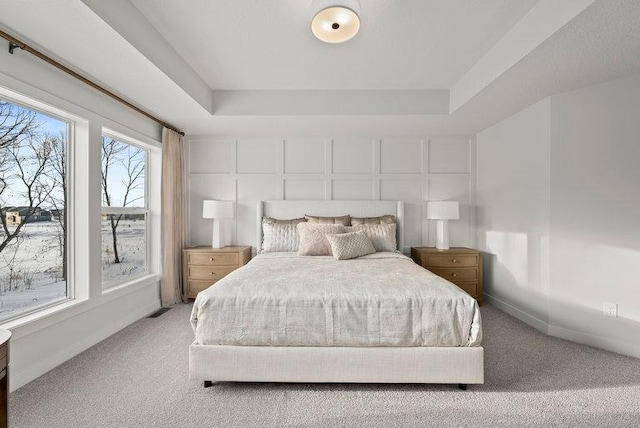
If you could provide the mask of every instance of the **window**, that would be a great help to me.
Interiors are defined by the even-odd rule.
[[[68,238],[67,217],[68,193],[67,189],[69,173],[67,164],[68,140],[73,124],[11,101],[0,98],[0,216],[1,220],[0,241],[0,321],[7,320],[66,299],[70,296],[68,284]]]
[[[102,137],[102,167],[101,182],[102,204],[102,281],[105,288],[117,285],[148,273],[148,196],[146,175],[148,158],[148,152],[141,144],[122,136],[105,133]]]

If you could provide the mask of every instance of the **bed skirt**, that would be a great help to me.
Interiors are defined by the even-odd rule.
[[[195,343],[189,347],[189,373],[191,379],[200,381],[330,383],[413,383],[478,384],[484,383],[483,347],[292,347],[199,345]]]

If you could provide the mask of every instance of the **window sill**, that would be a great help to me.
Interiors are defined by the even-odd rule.
[[[112,293],[117,293],[123,290],[137,289],[142,286],[146,286],[151,282],[156,282],[160,281],[162,276],[159,274],[143,274],[142,276],[138,276],[130,280],[125,282],[106,284],[106,287],[103,285],[102,295],[108,295]]]
[[[23,317],[17,318],[0,325],[0,328],[9,329],[12,333],[12,338],[15,340],[56,324],[65,320],[83,313],[113,300],[119,298],[156,283],[160,281],[162,275],[156,274],[151,274],[119,285],[103,291],[101,295],[91,298],[74,299],[63,302],[30,314]]]
[[[41,310],[10,320],[0,325],[0,328],[4,329],[11,330],[32,324],[44,318],[55,315],[59,312],[65,311],[80,305],[81,305],[89,300],[85,298],[83,299],[69,299],[57,304],[54,304]],[[13,336],[15,340],[15,334]]]

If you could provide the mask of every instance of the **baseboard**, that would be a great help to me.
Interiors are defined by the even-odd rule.
[[[122,329],[156,311],[160,308],[160,301],[157,300],[140,307],[135,311],[130,313],[126,316],[117,318],[108,323],[104,324],[104,328],[94,331],[90,334],[82,337],[73,345],[65,348],[42,359],[36,364],[32,364],[28,368],[21,370],[12,369],[10,372],[10,390],[13,391],[23,386],[96,344],[121,330]]]
[[[513,304],[484,292],[484,301],[519,320],[541,332],[548,335],[550,326],[547,322],[540,319],[518,307],[513,305]]]
[[[633,357],[640,358],[640,346],[630,343],[622,342],[605,337],[593,335],[559,326],[554,325],[544,321],[530,314],[524,310],[510,303],[489,294],[485,293],[483,298],[486,302],[541,332],[547,335],[574,342]]]
[[[640,346],[615,340],[609,338],[587,334],[586,333],[562,327],[550,325],[549,328],[549,335],[554,337],[594,347],[640,359]]]

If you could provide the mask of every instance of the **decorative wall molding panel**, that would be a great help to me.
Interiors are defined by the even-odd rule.
[[[188,176],[188,244],[193,245],[210,243],[211,222],[201,218],[203,199],[235,200],[237,204],[236,219],[226,221],[226,244],[252,245],[256,233],[255,213],[257,200],[278,199],[296,200],[307,199],[336,200],[401,200],[405,202],[406,227],[405,232],[405,246],[435,245],[435,224],[428,224],[426,217],[426,200],[458,200],[460,204],[460,220],[450,222],[450,239],[453,246],[474,246],[473,214],[475,179],[475,140],[469,136],[454,136],[410,139],[308,138],[283,139],[257,138],[224,139],[186,136],[185,145]]]

